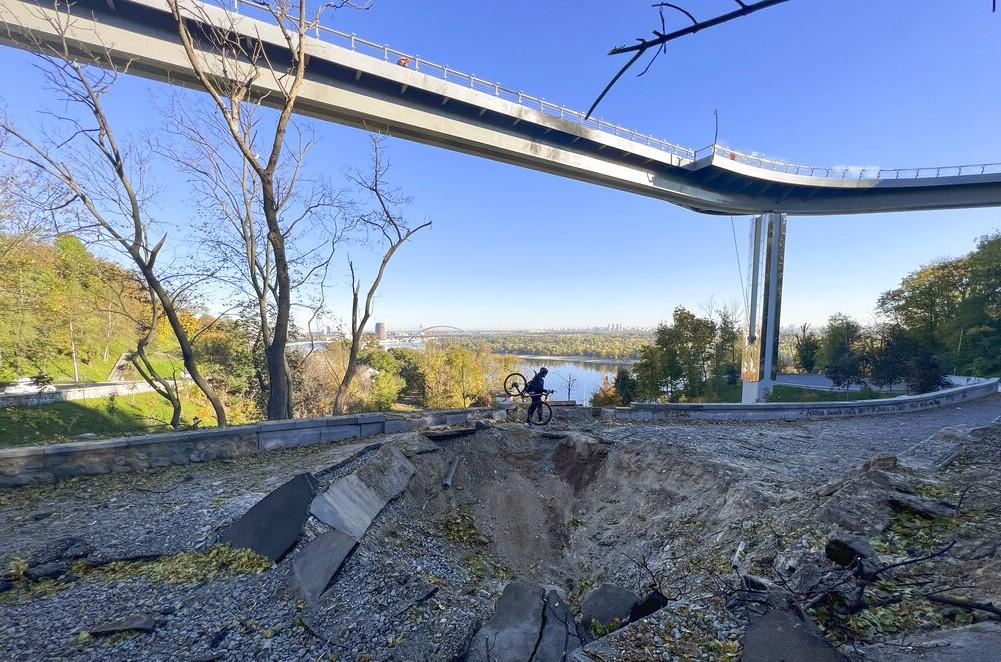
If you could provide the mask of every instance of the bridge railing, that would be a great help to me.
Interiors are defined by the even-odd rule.
[[[1001,163],[932,167],[892,169],[848,166],[836,167],[820,167],[790,163],[745,153],[717,144],[694,150],[594,117],[585,117],[584,113],[458,70],[394,48],[319,24],[314,31],[315,37],[372,57],[399,64],[408,68],[540,111],[548,115],[647,145],[690,161],[714,155],[772,171],[813,177],[849,180],[908,179],[968,175],[1001,174]],[[242,7],[248,16],[273,20],[270,14],[256,0],[217,0],[221,5],[239,13]]]
[[[689,160],[695,157],[694,150],[594,117],[585,118],[584,113],[467,73],[434,62],[420,56],[397,50],[385,44],[370,41],[351,33],[347,33],[321,25],[314,30],[315,37],[366,55],[405,66],[410,69],[483,92],[556,117],[653,147]],[[229,8],[238,12],[243,8],[249,16],[273,19],[255,0],[229,0]]]
[[[772,171],[798,175],[849,180],[904,179],[931,178],[948,176],[1001,174],[1001,163],[977,164],[950,166],[894,169],[849,166],[839,167],[820,167],[789,163],[745,153],[717,144],[704,147],[695,152],[697,159],[714,155]]]

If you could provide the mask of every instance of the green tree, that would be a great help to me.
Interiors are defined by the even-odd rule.
[[[737,372],[740,335],[735,315],[728,311],[710,311],[709,317],[700,317],[680,306],[674,310],[671,324],[663,323],[656,328],[654,343],[641,348],[639,361],[635,366],[635,389],[631,396],[643,400],[701,401],[718,399],[723,381],[734,383]]]
[[[617,372],[614,382],[614,390],[624,405],[628,405],[636,399],[637,387],[637,381],[632,375],[628,369],[624,367],[620,367]]]
[[[93,321],[96,306],[92,290],[95,274],[95,261],[79,238],[64,234],[57,237],[54,244],[57,252],[56,274],[61,286],[54,288],[51,298],[53,309],[64,328],[72,362],[74,382],[80,382],[79,361],[90,362],[95,331]]]
[[[714,352],[713,384],[718,387],[724,379],[731,386],[736,384],[740,373],[741,351],[741,328],[736,314],[728,309],[722,308],[716,311],[717,331],[717,337]]]
[[[795,363],[797,368],[808,374],[813,373],[816,367],[818,355],[821,349],[821,343],[819,338],[809,330],[809,324],[803,323],[795,337]]]
[[[874,384],[879,387],[892,387],[897,383],[906,378],[909,372],[911,359],[916,350],[916,345],[901,326],[893,324],[882,328],[879,347],[872,357],[871,362],[870,376]]]
[[[927,352],[922,352],[911,359],[907,376],[908,389],[916,393],[925,393],[934,391],[949,385],[941,365],[935,356]]]
[[[405,381],[404,391],[410,393],[423,393],[425,386],[423,373],[421,369],[421,352],[417,350],[408,348],[395,348],[388,351],[396,359],[399,365],[399,374]]]
[[[379,411],[388,411],[398,399],[400,393],[406,385],[406,381],[400,376],[401,363],[393,354],[376,345],[367,352],[361,362],[377,371],[372,379],[367,408]]]
[[[878,308],[894,321],[907,329],[923,352],[937,352],[950,346],[949,337],[953,333],[955,319],[969,290],[969,278],[966,259],[945,260],[925,266],[905,277],[898,288],[884,293],[878,300]]]
[[[659,345],[649,344],[640,350],[641,358],[634,366],[637,381],[636,396],[637,400],[652,401],[659,401],[664,395],[666,391],[664,380],[664,365],[665,361],[664,354]]]
[[[949,350],[955,349],[954,371],[961,374],[988,375],[1001,375],[1001,232],[979,238],[975,251],[967,257],[965,263],[969,286],[954,321],[953,334],[948,340]]]
[[[847,392],[852,384],[857,384],[862,382],[862,362],[860,357],[848,350],[842,352],[828,363],[825,369],[825,375],[838,387],[844,387]]]
[[[861,334],[862,329],[860,324],[850,316],[840,313],[836,313],[830,317],[820,342],[820,349],[818,359],[819,365],[825,370],[836,362],[844,363],[846,357],[855,355],[855,346]]]

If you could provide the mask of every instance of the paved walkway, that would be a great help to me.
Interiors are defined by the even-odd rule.
[[[764,478],[782,482],[793,480],[825,481],[871,457],[883,454],[901,454],[944,428],[959,425],[984,426],[1001,416],[1001,394],[973,401],[961,405],[904,414],[788,422],[778,421],[669,421],[649,424],[625,423],[609,423],[593,427],[600,436],[608,439],[661,441],[689,448],[747,468]]]
[[[195,541],[203,540],[216,528],[242,514],[269,492],[300,472],[318,473],[350,460],[366,449],[383,441],[384,437],[373,441],[287,449],[236,460],[216,461],[136,472],[81,478],[49,485],[36,485],[0,491],[0,558],[10,555],[32,553],[54,539],[69,536],[82,537],[99,549],[99,555],[112,558],[171,553],[192,547]]]

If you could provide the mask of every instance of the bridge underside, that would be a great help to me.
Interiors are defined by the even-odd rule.
[[[697,160],[529,108],[488,93],[434,77],[316,39],[310,39],[307,75],[296,110],[303,115],[379,132],[671,202],[704,214],[751,214],[778,212],[794,215],[827,215],[995,206],[1001,205],[1001,173],[904,179],[828,178],[788,174],[744,163],[716,154]],[[115,63],[135,74],[181,86],[198,87],[164,0],[76,0],[66,35],[74,57]],[[0,42],[34,51],[60,41],[51,4],[13,0],[0,9]],[[203,5],[196,20],[263,44],[271,62],[288,62],[287,45],[276,26]],[[274,76],[266,74],[258,79],[255,93],[267,104],[282,97]],[[207,67],[221,75],[220,60],[206,47],[203,54]]]

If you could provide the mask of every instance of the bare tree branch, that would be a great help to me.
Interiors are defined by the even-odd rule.
[[[740,6],[734,10],[700,22],[688,11],[677,5],[665,2],[654,4],[660,11],[662,25],[661,30],[653,30],[654,38],[638,38],[636,44],[616,47],[610,50],[609,55],[634,53],[627,62],[615,75],[598,96],[587,111],[585,118],[589,117],[618,80],[643,55],[651,49],[655,49],[655,58],[661,53],[668,42],[706,29],[711,28],[787,1],[789,0],[762,0],[752,3],[746,3],[740,0],[734,0]],[[673,9],[684,14],[692,24],[671,32],[666,31],[663,14],[663,8]],[[650,64],[641,74],[649,69]]]

